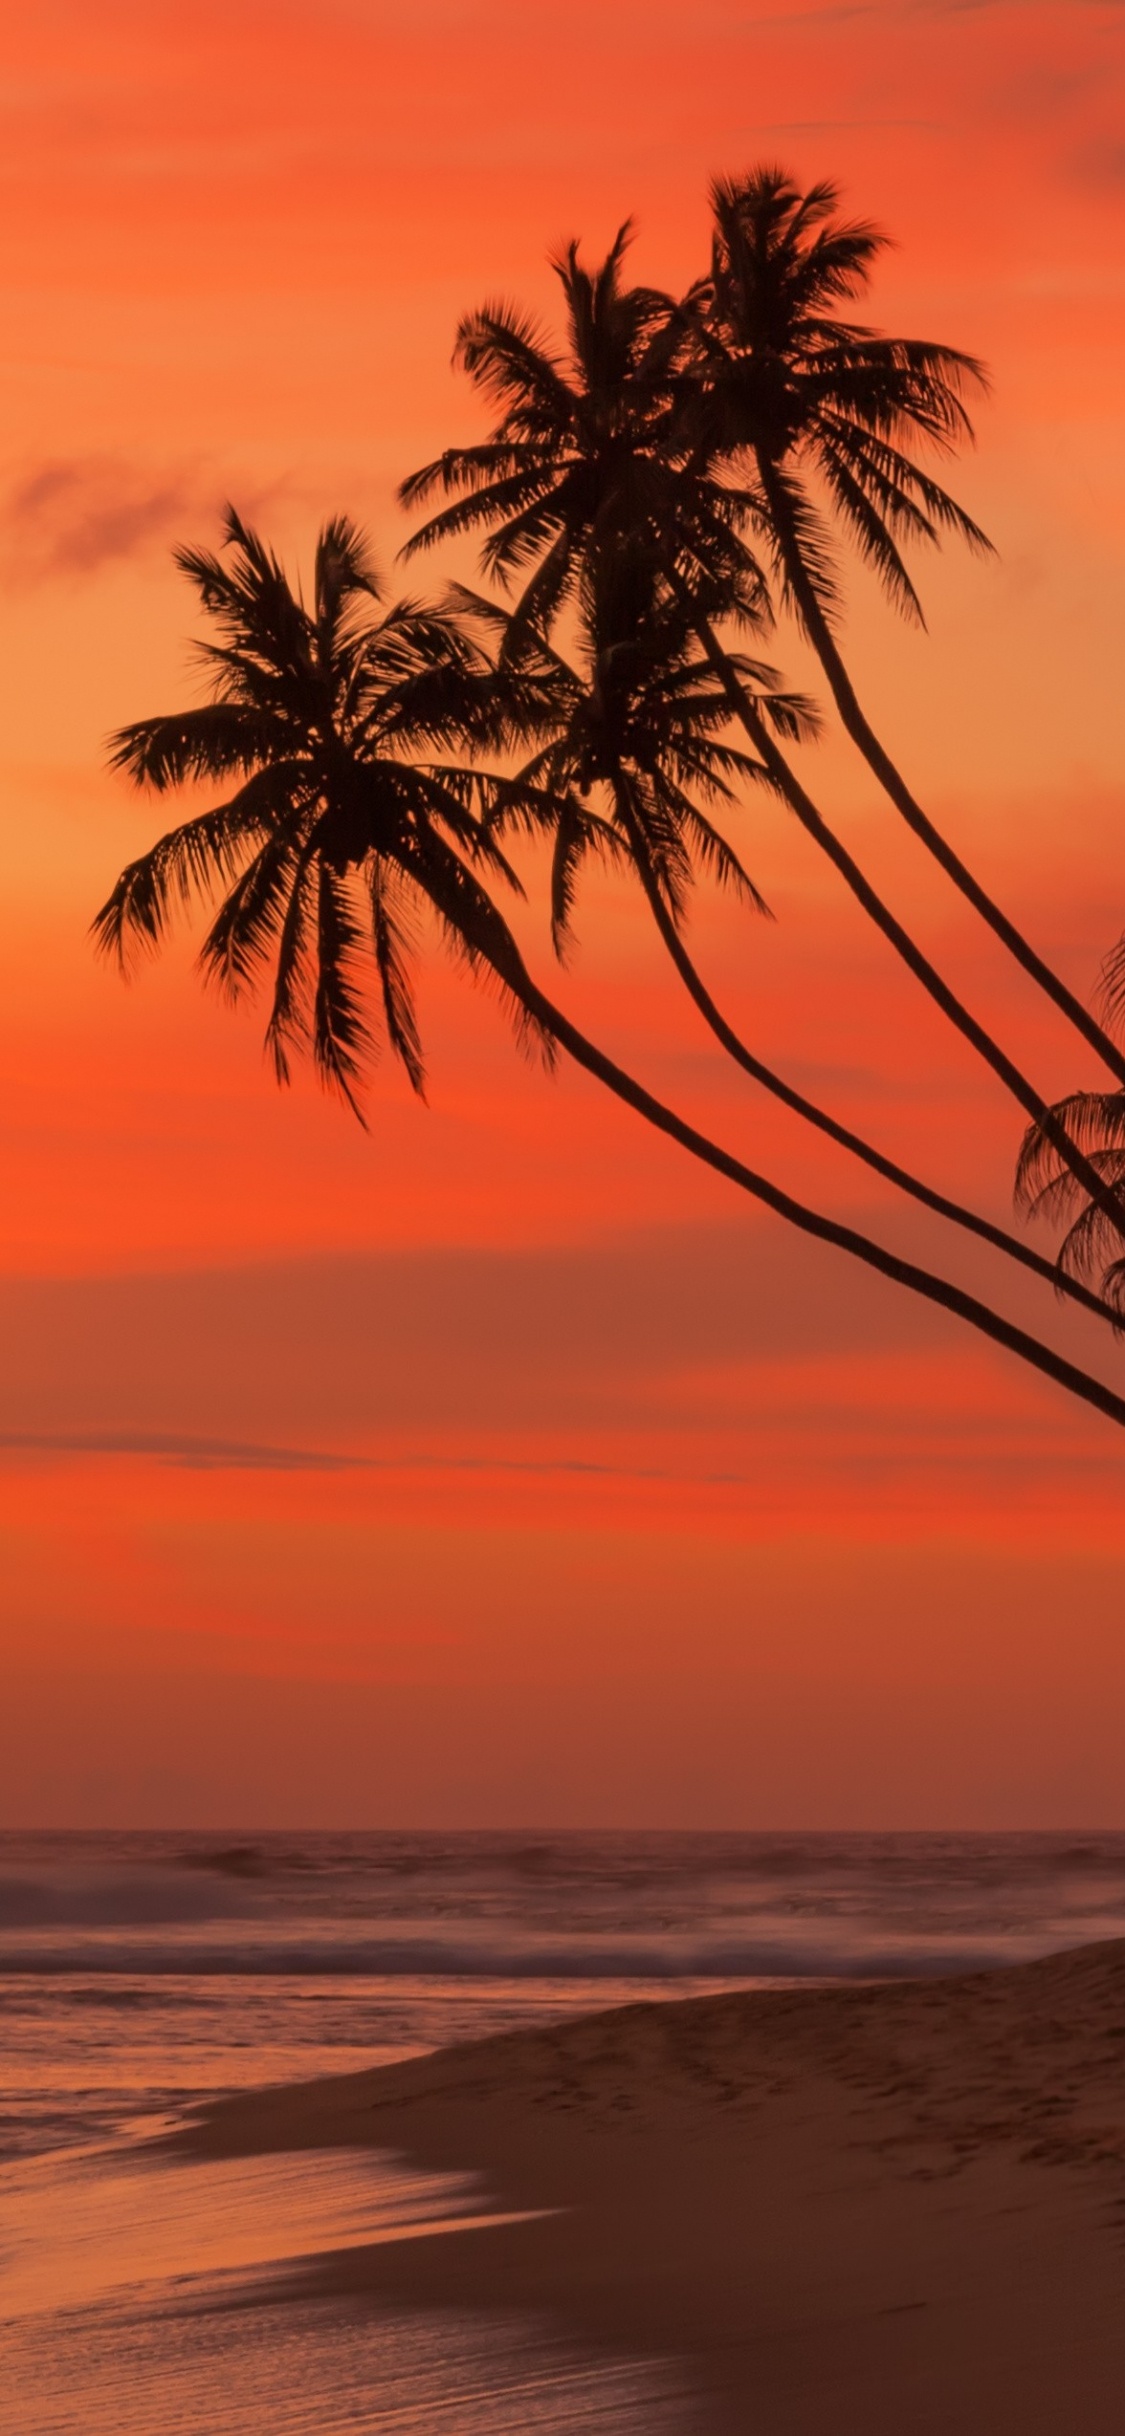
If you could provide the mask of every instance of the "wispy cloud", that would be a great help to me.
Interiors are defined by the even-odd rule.
[[[326,1472],[358,1471],[412,1475],[420,1473],[497,1475],[542,1478],[565,1476],[671,1482],[682,1478],[682,1468],[675,1469],[561,1456],[513,1458],[495,1454],[435,1454],[406,1447],[400,1455],[349,1454],[173,1433],[117,1432],[0,1432],[0,1455],[94,1458],[139,1457],[182,1469]],[[710,1485],[740,1485],[744,1475],[727,1471],[692,1475]]]
[[[332,1472],[354,1468],[357,1460],[345,1454],[179,1434],[128,1431],[114,1432],[0,1433],[0,1453],[103,1456],[140,1456],[188,1469],[231,1469]]]
[[[1070,176],[1074,183],[1094,189],[1105,189],[1117,194],[1125,182],[1125,143],[1114,137],[1085,143],[1073,153],[1068,164]]]
[[[925,1443],[934,1444],[931,1364],[961,1352],[957,1324],[842,1263],[835,1251],[813,1256],[764,1224],[637,1231],[600,1244],[496,1250],[452,1246],[267,1263],[223,1271],[94,1278],[0,1280],[0,1449],[29,1458],[126,1456],[197,1469],[388,1472],[603,1471],[636,1473],[637,1445],[605,1446],[605,1431],[677,1432],[676,1469],[704,1463],[707,1433],[763,1427],[778,1446],[820,1426],[850,1364],[862,1361],[831,1424],[838,1442],[865,1436],[860,1381],[869,1379],[877,1435],[892,1406],[906,1435],[916,1426],[903,1407],[911,1366],[918,1371]],[[941,1401],[944,1418],[975,1448],[978,1413],[992,1432],[996,1410],[973,1371]],[[1048,1400],[1031,1408],[1031,1435],[1056,1439],[1055,1406]],[[924,1257],[930,1242],[922,1223],[895,1231],[898,1248]],[[965,1283],[988,1286],[992,1273],[985,1252],[965,1258]],[[1008,1284],[1013,1316],[1033,1318],[1033,1288]],[[1014,1376],[1003,1432],[1007,1444],[1022,1402]],[[550,1433],[550,1444],[512,1442],[525,1432]]]
[[[116,454],[53,458],[22,467],[0,497],[0,577],[11,585],[94,575],[109,566],[163,552],[176,541],[213,529],[225,500],[233,489],[245,513],[255,517],[288,487],[282,483],[248,485],[221,474],[217,468],[196,463],[160,467],[133,463]]]

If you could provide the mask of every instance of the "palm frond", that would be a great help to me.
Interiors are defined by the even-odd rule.
[[[404,1067],[416,1096],[425,1101],[425,1070],[409,965],[417,944],[416,928],[410,921],[404,888],[398,875],[373,862],[369,875],[374,951],[388,1041]]]
[[[556,956],[563,962],[573,938],[573,913],[579,873],[592,844],[585,808],[574,795],[568,794],[558,804],[554,822],[554,843],[550,879],[551,938]]]
[[[581,553],[573,534],[562,520],[553,540],[545,529],[543,552],[510,616],[504,659],[508,664],[531,636],[546,638],[566,605],[574,597],[581,575]],[[505,579],[517,563],[510,560],[500,572]],[[527,543],[533,539],[528,527],[521,538]],[[497,563],[487,558],[486,564]]]
[[[550,1067],[557,1055],[555,1044],[528,1009],[521,987],[523,970],[516,942],[495,903],[459,857],[433,829],[419,832],[412,841],[409,858],[402,863],[405,875],[428,901],[450,954],[466,967],[476,982],[495,993],[512,1026],[518,1046],[534,1052]]]
[[[845,456],[826,442],[820,450],[820,466],[831,493],[864,558],[872,566],[894,606],[911,622],[924,629],[925,621],[921,601],[891,531],[885,505],[882,509],[873,503],[869,488],[860,483]],[[933,529],[904,498],[898,506],[897,522],[902,523],[910,516],[915,532],[933,540]]]
[[[400,554],[405,560],[442,542],[485,530],[498,522],[503,530],[507,519],[534,507],[558,480],[558,468],[552,463],[546,468],[524,463],[515,471],[491,483],[481,483],[465,489],[460,498],[431,516],[407,541]]]
[[[681,825],[685,846],[695,863],[712,878],[719,887],[737,895],[763,918],[772,919],[771,909],[729,843],[695,806],[690,806],[681,815]]]
[[[678,315],[697,377],[687,408],[707,452],[719,462],[749,451],[767,488],[787,482],[788,532],[778,554],[778,574],[787,593],[786,564],[797,551],[823,616],[830,624],[839,614],[838,577],[798,471],[802,466],[823,477],[836,512],[900,610],[920,621],[921,607],[899,545],[952,533],[978,551],[991,547],[980,527],[907,453],[919,445],[946,453],[973,437],[967,399],[987,386],[986,370],[972,355],[930,342],[889,337],[844,318],[848,306],[864,289],[887,238],[874,224],[839,217],[839,192],[826,181],[803,192],[783,169],[767,163],[742,178],[718,181],[713,191],[714,231],[711,278],[688,293]]]
[[[305,771],[292,763],[257,772],[228,804],[222,805],[166,833],[146,854],[127,866],[91,925],[96,946],[127,968],[131,948],[154,951],[163,943],[173,913],[188,908],[195,897],[207,899],[220,887],[238,879],[248,856],[275,833],[280,812],[287,809],[305,781]]]
[[[251,527],[245,525],[233,507],[228,507],[224,521],[225,542],[230,555],[226,562],[208,552],[186,547],[173,553],[175,562],[198,590],[202,604],[232,647],[251,652],[276,669],[295,667],[308,653],[312,628],[307,614],[288,582],[280,561]]]
[[[1125,1091],[1074,1093],[1051,1110],[1051,1116],[1081,1149],[1109,1197],[1108,1202],[1097,1199],[1078,1182],[1042,1121],[1031,1126],[1025,1135],[1016,1170],[1015,1191],[1016,1204],[1034,1217],[1066,1225],[1056,1258],[1060,1274],[1096,1282],[1103,1297],[1125,1315],[1125,1128]]]
[[[536,410],[551,416],[569,412],[574,401],[559,359],[554,355],[536,319],[509,303],[493,302],[464,317],[458,328],[453,359],[493,403],[505,409],[510,417]]]
[[[203,977],[234,1003],[258,982],[285,923],[287,907],[298,892],[299,877],[309,860],[309,848],[290,835],[272,834],[225,897],[199,949],[198,964]]]
[[[1125,1324],[1125,1258],[1112,1260],[1103,1272],[1099,1289],[1103,1298],[1119,1315]]]
[[[1057,1255],[1057,1265],[1061,1273],[1087,1281],[1095,1281],[1104,1293],[1104,1281],[1123,1267],[1121,1250],[1122,1232],[1100,1205],[1090,1199],[1069,1227],[1060,1244]],[[1106,1183],[1119,1182],[1119,1176],[1105,1175]]]
[[[396,495],[399,504],[407,509],[424,504],[436,494],[452,497],[465,490],[474,491],[518,476],[526,467],[526,451],[514,443],[508,444],[493,438],[482,443],[450,449],[400,482]],[[402,555],[407,556],[419,545],[416,535],[406,544]]]
[[[784,503],[796,551],[822,611],[829,623],[837,621],[842,605],[837,559],[824,523],[800,481],[785,467],[773,468],[775,492]],[[775,572],[787,605],[798,617],[801,611],[793,589],[785,550],[779,543],[775,544]]]
[[[278,1084],[287,1085],[291,1077],[290,1051],[305,1048],[309,1030],[309,999],[315,962],[314,934],[318,872],[312,842],[308,842],[294,859],[289,890],[280,924],[270,1012],[264,1039]]]
[[[527,987],[514,940],[484,885],[521,886],[489,819],[496,792],[495,776],[458,756],[497,739],[506,748],[531,712],[538,677],[527,654],[499,677],[462,604],[400,601],[384,609],[364,535],[349,518],[335,518],[322,529],[315,564],[311,616],[269,547],[231,511],[223,556],[186,549],[179,561],[201,595],[212,629],[199,651],[213,694],[201,711],[136,723],[113,740],[117,765],[158,790],[234,768],[245,780],[232,801],[176,828],[122,874],[96,925],[99,943],[123,956],[130,944],[159,945],[175,906],[223,891],[200,952],[202,975],[236,998],[273,976],[266,1041],[279,1080],[287,1080],[294,1051],[311,1051],[319,1076],[358,1113],[362,1072],[375,1047],[369,1012],[378,1003],[389,1042],[416,1090],[423,1087],[423,1061],[410,980],[414,909],[423,897],[472,973],[500,992],[519,1029],[527,1030],[519,999]]]
[[[320,1077],[338,1092],[362,1125],[367,1123],[356,1093],[363,1066],[373,1047],[363,1010],[362,959],[369,937],[359,917],[349,880],[322,860],[317,869],[317,965],[312,1024],[313,1055]]]
[[[134,722],[117,731],[109,741],[109,766],[124,773],[138,786],[161,792],[197,780],[223,781],[233,775],[253,771],[279,744],[279,725],[269,714],[243,702],[210,702],[190,711]]]
[[[357,657],[369,630],[370,603],[380,600],[381,588],[366,534],[352,519],[339,515],[326,523],[318,537],[314,566],[314,595],[317,648],[322,670],[327,673],[347,659]]]
[[[1093,1160],[1103,1153],[1125,1150],[1125,1092],[1119,1091],[1073,1093],[1054,1106],[1050,1114],[1076,1144]],[[1041,1122],[1027,1128],[1018,1158],[1015,1189],[1018,1206],[1030,1210],[1039,1206],[1044,1192],[1057,1193],[1058,1200],[1074,1202],[1082,1197],[1082,1186],[1066,1166]]]
[[[978,556],[996,555],[991,539],[948,492],[892,444],[838,413],[819,416],[818,425],[835,454],[846,462],[856,481],[869,492],[893,529],[897,523],[908,536],[937,542],[942,531],[952,531]]]
[[[1125,934],[1109,952],[1104,960],[1101,977],[1101,1001],[1107,1021],[1119,1025],[1125,1018]]]

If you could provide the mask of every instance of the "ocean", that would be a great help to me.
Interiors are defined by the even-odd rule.
[[[693,2405],[666,2363],[585,2355],[548,2324],[271,2302],[268,2277],[279,2263],[362,2242],[441,2234],[494,2215],[503,2203],[469,2178],[416,2174],[398,2159],[342,2153],[190,2166],[150,2155],[148,2144],[205,2097],[251,2086],[355,2069],[493,2031],[633,2001],[804,1979],[868,1978],[977,1967],[1125,1934],[1125,1834],[923,1835],[276,1833],[165,1833],[0,1835],[0,2421],[22,2436],[319,2436],[465,2436],[576,2429],[639,2436],[689,2436]]]

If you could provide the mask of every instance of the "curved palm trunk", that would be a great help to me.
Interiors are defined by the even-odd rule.
[[[1125,1238],[1125,1206],[1065,1130],[1055,1112],[981,1024],[973,1017],[880,897],[850,853],[829,826],[792,771],[752,698],[747,696],[709,622],[680,578],[673,574],[675,589],[735,714],[749,736],[776,787],[807,832],[832,861],[855,897],[955,1028],[962,1033],[1042,1131],[1089,1197],[1102,1209],[1117,1232]]]
[[[1123,1322],[1119,1312],[1020,1239],[924,1183],[811,1102],[753,1054],[721,1014],[682,941],[652,875],[641,840],[632,822],[634,859],[660,936],[691,998],[720,1045],[737,1064],[776,1099],[911,1198],[999,1250],[1120,1332]]]
[[[943,1308],[1119,1425],[1125,1428],[1125,1399],[957,1286],[892,1253],[867,1236],[803,1204],[712,1142],[646,1090],[578,1030],[532,981],[512,940],[503,976],[535,1024],[575,1062],[657,1130],[806,1235],[841,1250],[925,1300]]]
[[[757,455],[758,470],[781,552],[786,578],[799,609],[801,620],[819,659],[845,729],[903,819],[1010,953],[1094,1050],[1118,1080],[1125,1081],[1125,1054],[989,895],[919,805],[866,718],[802,557],[788,501],[767,457]]]

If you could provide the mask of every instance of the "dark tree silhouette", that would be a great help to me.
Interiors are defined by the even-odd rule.
[[[926,1184],[828,1114],[755,1055],[723,1016],[685,944],[683,930],[692,885],[701,870],[763,912],[767,910],[742,864],[708,814],[734,803],[737,784],[769,783],[765,765],[722,742],[729,706],[683,617],[654,597],[646,572],[617,550],[582,586],[576,651],[571,658],[494,602],[457,585],[450,595],[457,612],[489,638],[498,653],[498,699],[511,689],[507,725],[513,746],[534,740],[536,749],[516,772],[497,782],[487,825],[494,833],[520,829],[551,836],[551,929],[560,955],[569,947],[578,875],[589,857],[627,863],[636,873],[663,943],[695,1006],[726,1053],[773,1097],[909,1197],[987,1242],[1117,1328],[1119,1313],[1020,1239]],[[743,656],[735,663],[739,681],[778,733],[797,737],[808,729],[809,705],[778,690],[776,671]]]
[[[1032,1215],[1069,1222],[1058,1253],[1059,1278],[1100,1278],[1100,1297],[1125,1320],[1125,1264],[1119,1231],[1110,1224],[1101,1205],[1084,1193],[1039,1126],[1030,1127],[1025,1137],[1017,1166],[1017,1199]],[[1125,1188],[1125,1091],[1071,1093],[1054,1111],[1071,1135],[1081,1141],[1090,1159],[1106,1183],[1119,1193]]]
[[[377,615],[377,585],[357,530],[342,519],[324,528],[318,549],[313,609],[308,611],[263,543],[232,512],[227,523],[228,563],[198,551],[179,555],[221,637],[201,649],[212,678],[212,700],[193,711],[136,722],[113,739],[113,761],[140,785],[162,792],[199,778],[240,781],[228,802],[175,828],[124,872],[93,925],[100,945],[118,956],[160,944],[175,906],[222,894],[202,951],[203,969],[237,996],[273,972],[268,1035],[279,1081],[288,1078],[290,1051],[308,1045],[322,1077],[354,1106],[362,1064],[375,1045],[365,1004],[364,976],[373,969],[386,1033],[416,1089],[423,1075],[410,979],[411,917],[425,910],[474,976],[497,989],[523,1036],[562,1050],[656,1129],[804,1233],[830,1244],[959,1318],[1125,1428],[1125,1399],[963,1290],[796,1200],[685,1122],[590,1042],[536,985],[480,874],[514,881],[503,856],[473,811],[480,784],[475,772],[411,759],[420,746],[448,750],[459,734],[477,743],[495,731],[495,685],[451,617],[406,604]]]
[[[562,607],[574,604],[586,565],[622,551],[649,565],[654,586],[664,585],[692,625],[730,704],[777,791],[941,1011],[986,1062],[1112,1223],[1125,1235],[1123,1207],[1029,1079],[963,1003],[880,897],[792,770],[754,695],[746,691],[716,629],[723,622],[759,627],[768,606],[767,586],[744,533],[761,503],[759,493],[724,484],[699,453],[682,401],[682,335],[666,301],[621,281],[627,227],[595,273],[584,267],[573,244],[554,262],[564,295],[566,342],[560,351],[515,308],[495,303],[461,321],[454,355],[500,415],[488,440],[448,452],[404,481],[399,496],[407,506],[448,499],[406,544],[408,556],[453,536],[482,531],[484,570],[503,580],[525,577],[516,623],[547,634]]]
[[[865,291],[886,237],[869,223],[838,218],[838,189],[822,181],[803,194],[781,169],[763,166],[743,179],[714,182],[712,270],[686,300],[695,340],[693,397],[705,462],[729,465],[759,487],[758,515],[781,586],[817,653],[844,726],[900,814],[997,937],[1122,1081],[1125,1061],[1116,1043],[991,898],[919,804],[863,712],[835,636],[842,606],[835,552],[816,494],[826,500],[900,612],[922,624],[921,604],[902,553],[908,543],[937,543],[950,532],[980,551],[991,547],[981,529],[909,453],[921,447],[943,454],[973,434],[964,398],[986,378],[976,359],[932,342],[891,338],[843,318],[842,310]]]
[[[173,909],[211,888],[227,889],[199,955],[203,973],[234,999],[255,987],[273,962],[268,1044],[279,1079],[288,1079],[290,1049],[309,1045],[322,1075],[358,1110],[355,1084],[378,1039],[371,1013],[420,1095],[425,1078],[410,974],[418,917],[427,910],[453,951],[499,986],[519,1030],[531,1019],[504,982],[492,935],[498,918],[477,871],[513,878],[474,810],[476,782],[467,770],[410,757],[463,747],[467,735],[492,734],[491,673],[455,620],[406,602],[377,615],[379,587],[361,534],[344,518],[325,526],[317,547],[312,611],[292,590],[277,559],[231,510],[226,518],[227,561],[190,549],[177,556],[222,639],[197,647],[212,681],[212,699],[195,710],[134,723],[113,739],[112,763],[160,794],[191,780],[239,781],[229,801],[178,826],[123,872],[94,926],[99,944],[117,953],[160,944]]]

